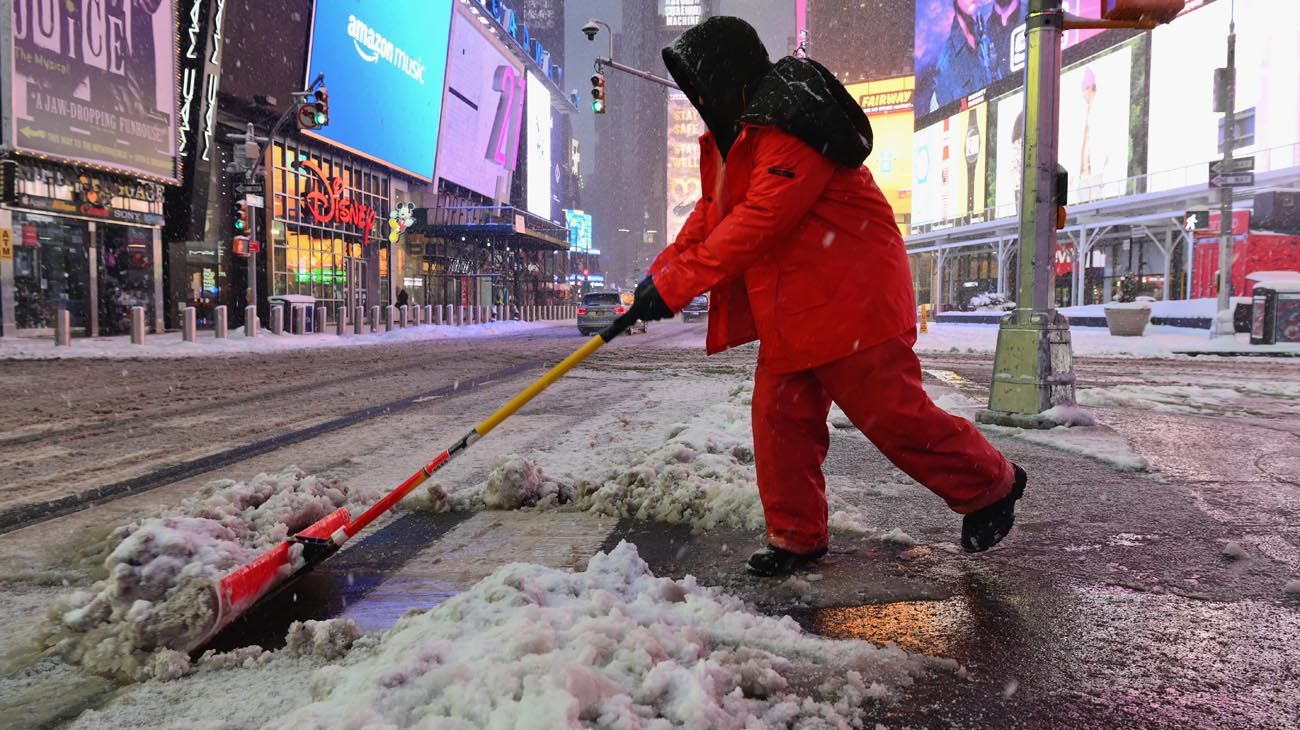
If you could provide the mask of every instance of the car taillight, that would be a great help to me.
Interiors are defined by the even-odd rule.
[[[587,308],[585,307],[578,307],[576,311],[577,315],[582,316],[580,315],[585,315],[587,312]]]
[[[628,307],[622,306],[617,306],[615,309],[615,314],[620,315],[626,313]]]

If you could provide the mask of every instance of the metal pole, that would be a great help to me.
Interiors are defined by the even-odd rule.
[[[1025,129],[1021,216],[1019,239],[1017,308],[1001,321],[988,408],[976,414],[980,422],[1031,428],[1051,428],[1057,424],[1041,414],[1055,405],[1074,405],[1072,358],[1068,321],[1055,310],[1052,299],[1057,216],[1056,179],[1062,36],[1064,21],[1061,0],[1030,0],[1028,11],[1028,49],[1025,80]]]
[[[1219,251],[1219,282],[1217,300],[1217,309],[1220,315],[1229,309],[1233,283],[1232,278],[1231,253],[1233,233],[1233,196],[1231,187],[1224,186],[1219,189],[1221,208],[1220,244]],[[1225,174],[1231,173],[1235,138],[1235,17],[1231,16],[1227,44],[1227,77],[1224,92],[1224,142],[1223,169]],[[1217,322],[1224,320],[1221,315],[1211,329],[1212,334],[1220,334]],[[1235,15],[1235,1],[1231,12]]]

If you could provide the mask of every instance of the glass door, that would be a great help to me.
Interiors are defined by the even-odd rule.
[[[101,335],[130,334],[130,314],[133,307],[140,306],[145,308],[146,329],[154,322],[152,232],[148,229],[100,223],[96,228],[99,257],[99,282],[98,287],[99,331]]]
[[[345,296],[347,305],[350,311],[354,311],[356,307],[368,308],[366,288],[367,262],[363,259],[347,259],[347,279],[345,285]]]

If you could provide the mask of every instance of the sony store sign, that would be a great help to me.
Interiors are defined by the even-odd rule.
[[[533,38],[527,25],[519,22],[517,13],[506,3],[501,0],[477,0],[481,7],[523,48],[542,70],[544,74],[558,86],[563,88],[563,67],[551,62],[551,55],[536,38]]]

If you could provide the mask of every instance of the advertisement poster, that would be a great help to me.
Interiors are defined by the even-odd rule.
[[[998,81],[1012,73],[1014,57],[1018,54],[1023,65],[1025,2],[1021,0],[917,0],[914,42],[914,68],[916,79],[916,105],[918,115],[934,112]]]
[[[323,72],[329,93],[330,117],[328,125],[310,134],[424,180],[432,179],[438,135],[429,132],[439,127],[453,0],[390,0],[382,5],[355,0],[317,0],[313,17],[307,79],[308,85]]]
[[[478,27],[482,26],[458,12],[453,18],[451,48],[448,58],[446,91],[437,154],[437,177],[456,184],[495,200],[508,199],[512,174],[517,168],[526,89],[526,81],[521,63],[506,58]]]
[[[916,17],[914,41],[914,70],[917,81],[916,108],[919,117],[941,109],[1009,77],[1023,77],[1026,60],[1027,42],[1025,23],[1027,0],[916,0]],[[1063,11],[1082,17],[1100,17],[1100,0],[1062,0]],[[1066,30],[1062,39],[1063,50],[1097,35],[1101,30]]]
[[[570,251],[580,253],[592,253],[592,216],[581,210],[566,209],[564,212],[566,224],[569,231]]]
[[[157,0],[135,0],[131,2],[51,2],[47,0],[13,0],[11,13],[13,66],[11,138],[17,149],[71,161],[83,161],[172,182],[177,181],[177,75],[176,20],[174,3]]]
[[[868,116],[873,132],[873,148],[865,163],[893,210],[901,232],[906,236],[911,215],[911,191],[913,180],[912,142],[914,125],[912,98],[914,87],[913,77],[909,76],[862,83],[850,84],[845,87]]]
[[[1079,203],[1116,197],[1125,194],[1131,154],[1130,113],[1132,45],[1123,46],[1070,67],[1061,76],[1058,161],[1070,173],[1070,202]],[[995,209],[998,217],[1018,214],[1023,156],[1023,93],[1017,92],[995,102],[998,124],[996,145],[998,150],[995,180]]]
[[[1222,156],[1220,141],[1222,115],[1213,111],[1213,70],[1225,64],[1227,30],[1232,3],[1213,2],[1186,13],[1173,22],[1151,32],[1151,50],[1148,166],[1151,191],[1207,184],[1207,162]],[[1300,86],[1295,80],[1300,61],[1300,3],[1265,0],[1236,0],[1237,131],[1253,130],[1253,138],[1239,139],[1234,149],[1239,156],[1254,156],[1256,174],[1297,166],[1295,144],[1300,138]],[[1178,134],[1155,134],[1158,129],[1178,129]]]
[[[527,168],[526,191],[527,209],[534,214],[550,220],[552,213],[552,181],[551,146],[552,108],[549,89],[535,74],[527,72],[527,88],[525,105],[527,122],[526,140],[527,144]]]
[[[988,105],[979,104],[915,133],[913,142],[912,232],[917,233],[967,222],[980,222],[985,218],[985,172],[987,161],[986,137]]]
[[[666,245],[674,242],[678,233],[701,196],[701,185],[699,175],[699,138],[705,131],[705,126],[699,114],[684,95],[676,91],[670,91],[667,100],[667,162],[666,187],[667,191],[665,239]]]

